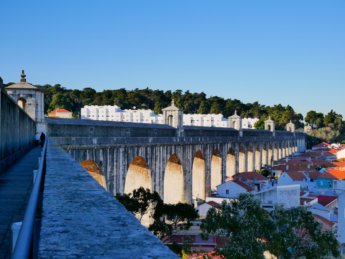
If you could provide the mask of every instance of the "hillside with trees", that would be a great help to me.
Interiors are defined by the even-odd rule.
[[[92,88],[88,87],[82,90],[74,89],[67,89],[59,84],[53,85],[45,84],[47,85],[35,85],[42,89],[45,93],[45,114],[57,108],[64,108],[73,112],[75,117],[79,117],[81,108],[86,105],[116,105],[123,109],[150,109],[159,114],[163,108],[168,106],[173,98],[177,106],[183,109],[185,113],[217,114],[221,113],[226,117],[233,115],[235,111],[242,117],[255,117],[260,119],[254,126],[259,129],[263,129],[265,120],[269,117],[276,122],[276,128],[281,131],[290,120],[295,123],[297,129],[302,130],[305,122],[312,126],[312,130],[308,133],[311,137],[309,143],[317,143],[323,140],[342,142],[345,138],[345,124],[341,115],[332,110],[327,114],[314,111],[309,111],[304,119],[301,113],[297,113],[290,105],[284,106],[280,104],[269,106],[263,105],[258,102],[248,103],[244,103],[237,99],[226,98],[215,96],[207,97],[204,92],[194,93],[180,90],[170,91],[154,90],[149,88],[129,90],[123,88],[98,92]],[[5,86],[12,84],[13,83],[9,83]]]

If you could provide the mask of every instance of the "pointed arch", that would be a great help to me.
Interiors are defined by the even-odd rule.
[[[171,204],[175,204],[181,202],[186,202],[186,198],[184,182],[184,174],[182,165],[180,160],[177,154],[172,154],[169,158],[165,168],[164,174],[163,193],[163,197],[164,203]]]
[[[264,166],[268,165],[268,145],[264,143],[262,147],[262,166]]]
[[[222,160],[221,155],[218,149],[215,149],[212,154],[211,161],[211,191],[216,191],[217,184],[218,185],[222,183]]]
[[[256,145],[255,150],[254,148],[255,152],[255,170],[260,170],[262,165],[262,155],[260,145]]]
[[[255,167],[254,160],[254,147],[251,145],[248,146],[247,155],[247,171],[252,172],[255,170],[254,165]]]
[[[246,156],[246,151],[244,147],[242,145],[239,150],[239,173],[245,172],[246,170],[247,159]]]
[[[85,160],[80,163],[80,164],[103,188],[107,189],[106,180],[104,174],[101,169],[101,168],[95,161],[91,160]]]
[[[226,161],[226,175],[227,177],[231,177],[236,174],[236,154],[234,149],[232,148],[231,147],[228,151]]]
[[[142,187],[146,189],[148,189],[152,191],[152,187],[151,172],[147,163],[144,158],[140,156],[136,156],[131,162],[128,168],[128,169],[125,181],[124,193],[130,193],[135,189]]]
[[[205,200],[206,198],[206,187],[205,166],[205,161],[201,150],[198,150],[195,154],[193,161],[192,174],[192,195],[193,199],[198,199]]]

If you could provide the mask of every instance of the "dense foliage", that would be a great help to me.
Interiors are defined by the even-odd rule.
[[[58,108],[64,108],[72,111],[75,117],[79,117],[81,108],[86,105],[116,105],[123,109],[150,109],[157,113],[161,113],[161,109],[168,106],[173,98],[177,106],[183,109],[185,113],[217,114],[221,113],[226,117],[233,115],[235,111],[243,117],[255,117],[260,119],[254,126],[259,129],[264,129],[264,121],[270,116],[276,123],[276,128],[281,131],[290,120],[295,123],[297,129],[301,129],[304,125],[304,121],[312,126],[312,130],[309,134],[317,139],[330,141],[337,141],[342,142],[345,138],[345,124],[341,115],[332,110],[327,114],[314,111],[309,111],[304,119],[301,113],[296,113],[290,105],[284,106],[280,104],[272,106],[265,106],[257,102],[249,103],[244,103],[239,100],[214,96],[207,97],[205,93],[192,93],[188,91],[183,92],[182,90],[171,91],[153,90],[148,88],[142,89],[127,90],[123,88],[98,92],[92,88],[88,87],[82,90],[72,89],[67,89],[58,84],[52,85],[38,85],[45,93],[45,113]],[[9,83],[5,86],[12,84],[13,83]]]
[[[302,207],[287,209],[276,207],[271,214],[262,209],[258,200],[247,194],[242,194],[237,201],[230,204],[223,203],[221,209],[219,210],[213,208],[209,210],[206,218],[201,225],[204,235],[213,234],[223,236],[228,238],[228,244],[223,248],[218,251],[227,258],[264,258],[264,252],[268,251],[279,258],[299,258],[303,256],[306,258],[323,258],[328,255],[339,256],[338,243],[333,233],[329,231],[323,231],[320,224],[314,221],[312,214]]]
[[[116,196],[117,200],[121,203],[141,221],[145,214],[149,214],[149,216],[153,222],[149,227],[152,232],[159,237],[170,236],[173,232],[179,228],[188,229],[191,225],[191,221],[198,218],[198,214],[194,208],[191,205],[183,203],[171,204],[165,204],[162,200],[157,192],[150,192],[150,190],[142,187],[134,190],[129,194],[117,194]]]
[[[278,129],[283,129],[287,123],[291,120],[299,127],[303,126],[302,124],[303,116],[295,112],[291,106],[276,105],[271,107],[259,104],[258,102],[250,103],[244,103],[236,99],[227,99],[216,96],[207,97],[205,93],[192,93],[188,91],[184,92],[181,90],[171,91],[153,90],[148,88],[142,89],[127,90],[123,88],[112,90],[105,90],[101,92],[97,92],[93,89],[88,87],[81,90],[73,89],[67,89],[58,84],[54,85],[47,85],[39,86],[45,93],[45,113],[57,108],[64,108],[72,111],[77,118],[81,108],[86,105],[116,105],[123,109],[151,109],[156,113],[161,113],[161,109],[168,106],[173,98],[176,105],[183,109],[185,113],[199,113],[206,114],[210,113],[217,114],[221,113],[226,117],[233,115],[235,111],[243,117],[256,117],[262,119],[258,126],[263,127],[263,120],[269,116],[276,121]]]

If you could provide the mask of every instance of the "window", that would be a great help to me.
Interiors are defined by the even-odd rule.
[[[27,101],[23,98],[21,97],[17,100],[17,104],[24,110],[25,110],[26,102]]]
[[[226,190],[226,194],[229,194],[229,190],[227,188]]]

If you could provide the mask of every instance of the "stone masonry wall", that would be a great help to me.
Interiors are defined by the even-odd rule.
[[[2,172],[26,151],[29,147],[33,145],[35,135],[36,127],[35,123],[14,101],[5,93],[3,89],[0,89],[0,173]]]

